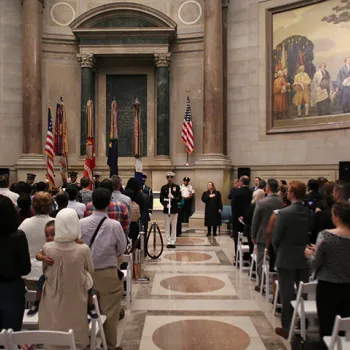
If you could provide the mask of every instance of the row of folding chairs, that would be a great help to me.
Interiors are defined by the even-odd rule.
[[[317,330],[317,322],[318,318],[317,314],[316,293],[317,281],[307,283],[301,282],[298,288],[295,284],[295,289],[297,292],[296,299],[290,302],[294,310],[289,334],[288,341],[291,342],[294,335],[299,334],[304,341],[307,339],[307,329],[311,331]],[[268,254],[266,248],[264,254],[262,272],[262,277],[260,283],[260,295],[265,291],[265,300],[270,301],[273,297],[273,307],[272,312],[276,315],[276,309],[282,305],[278,303],[279,293],[279,285],[276,272],[270,270]],[[332,335],[331,337],[324,337],[324,341],[329,349],[350,350],[350,318],[343,319],[337,315],[335,322]],[[251,258],[250,267],[243,262],[243,254],[249,251],[249,247],[242,233],[239,233],[236,257],[236,267],[242,272],[248,268],[250,272],[249,277],[252,281],[252,275],[257,273],[257,248],[255,245]],[[275,294],[270,293],[272,281],[275,285]],[[346,336],[340,338],[338,334],[341,331],[347,331]],[[309,327],[306,326],[308,320]]]
[[[43,331],[25,331],[13,332],[11,329],[7,331],[3,329],[0,334],[0,346],[8,350],[18,350],[21,346],[30,344],[33,345],[43,345],[45,349],[48,346],[63,346],[67,349],[72,350],[76,350],[76,348],[73,330],[69,330],[69,332]]]

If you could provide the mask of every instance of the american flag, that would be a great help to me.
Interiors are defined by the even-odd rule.
[[[185,115],[183,124],[182,129],[182,139],[185,145],[187,153],[190,154],[194,151],[194,138],[192,120],[191,110],[190,99],[191,98],[187,97],[187,101]]]
[[[49,182],[50,188],[54,187],[55,186],[54,175],[54,145],[53,128],[51,112],[51,108],[49,106],[48,111],[48,127],[47,131],[45,148],[45,152],[47,156],[47,178]]]

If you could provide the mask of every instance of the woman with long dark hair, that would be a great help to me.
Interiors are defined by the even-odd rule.
[[[32,210],[31,203],[31,199],[29,195],[24,193],[23,192],[17,200],[17,204],[19,209],[18,213],[19,223],[20,225],[25,219],[30,218],[34,215],[34,211]]]
[[[22,277],[30,273],[31,269],[31,265],[27,239],[25,233],[18,230],[18,221],[16,209],[11,200],[7,197],[0,195],[0,329],[12,329],[15,331],[20,331],[22,327],[22,322],[25,306],[25,285]]]
[[[223,208],[222,201],[221,192],[217,191],[213,182],[208,182],[208,190],[202,194],[202,200],[205,204],[205,224],[208,228],[207,236],[211,236],[211,230],[213,227],[213,235],[216,236],[217,226],[221,226],[221,212]]]
[[[131,213],[129,213],[130,226],[129,231],[129,239],[130,237],[134,244],[139,234],[139,225],[138,221],[142,215],[144,210],[144,201],[143,196],[141,192],[141,186],[136,178],[130,178],[127,183],[124,194],[130,198],[132,202],[131,205]]]

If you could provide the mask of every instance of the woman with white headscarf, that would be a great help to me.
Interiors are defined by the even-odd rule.
[[[89,345],[88,330],[87,308],[88,298],[88,291],[92,286],[92,279],[90,275],[94,270],[90,250],[88,246],[84,244],[77,244],[75,241],[81,238],[81,232],[78,217],[75,210],[66,208],[60,211],[57,215],[55,223],[55,241],[45,244],[43,248],[43,252],[46,256],[50,256],[54,262],[52,266],[44,266],[44,272],[46,280],[43,289],[39,312],[39,328],[43,330],[66,331],[73,328],[76,343],[79,348],[84,348]]]

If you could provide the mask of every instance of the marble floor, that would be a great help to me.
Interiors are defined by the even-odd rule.
[[[249,280],[247,272],[241,273],[232,265],[233,251],[233,241],[226,233],[210,238],[205,237],[205,231],[198,229],[186,232],[178,239],[176,251],[165,249],[160,260],[155,261],[147,260],[144,267],[144,273],[151,281],[146,284],[133,284],[133,300],[126,312],[126,317],[118,325],[118,343],[126,350],[244,350],[270,350],[289,349],[289,344],[274,334],[274,327],[280,326],[280,319],[272,315],[272,305],[254,291],[255,282]]]

